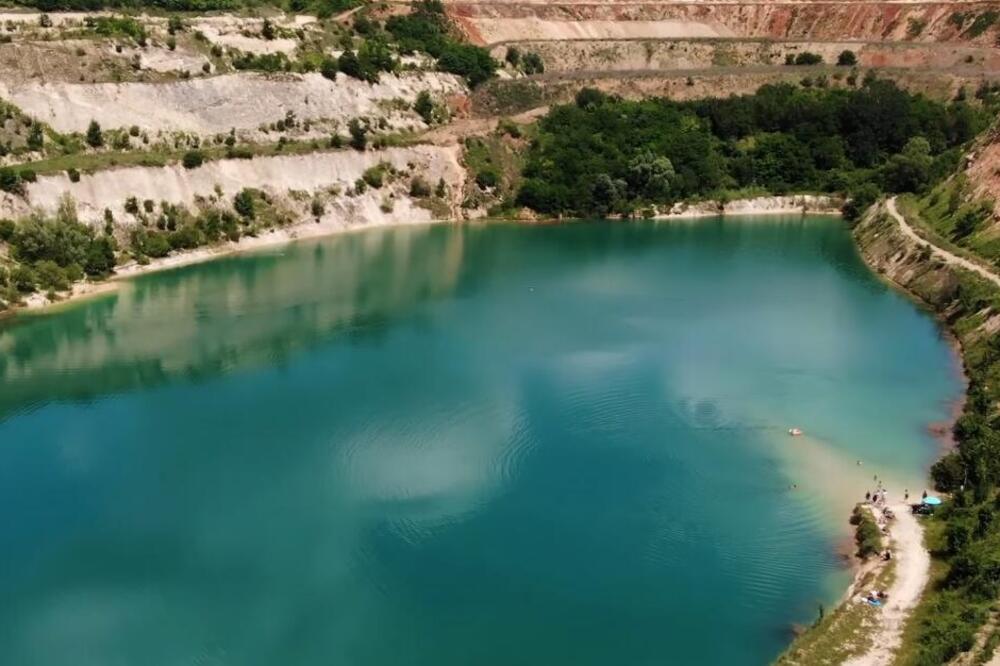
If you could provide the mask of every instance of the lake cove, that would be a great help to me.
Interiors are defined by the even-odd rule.
[[[140,277],[115,292],[45,315],[22,315],[0,327],[0,500],[6,509],[0,536],[0,663],[43,665],[135,663],[292,664],[514,664],[768,663],[789,643],[791,623],[811,623],[819,603],[834,603],[849,577],[835,551],[848,529],[847,512],[878,473],[895,493],[922,488],[926,468],[940,451],[925,426],[945,419],[962,389],[954,358],[931,317],[879,282],[860,261],[847,228],[837,218],[794,216],[663,222],[404,227],[337,236]]]

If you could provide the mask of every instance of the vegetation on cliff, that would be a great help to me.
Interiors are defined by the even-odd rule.
[[[684,102],[657,99],[628,101],[586,88],[577,95],[575,104],[556,107],[540,122],[538,138],[531,146],[517,203],[549,215],[632,215],[645,207],[694,198],[719,198],[724,191],[753,188],[776,194],[813,191],[858,193],[874,201],[880,191],[921,191],[954,169],[963,145],[984,128],[988,115],[982,108],[961,102],[945,104],[899,90],[892,82],[869,78],[858,89],[807,89],[785,84],[765,86],[754,95]]]

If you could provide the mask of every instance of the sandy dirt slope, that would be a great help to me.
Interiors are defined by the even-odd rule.
[[[0,84],[0,97],[10,100],[26,113],[47,123],[60,132],[84,132],[91,120],[97,119],[104,128],[136,126],[153,131],[181,131],[210,134],[236,129],[249,129],[281,119],[290,110],[300,119],[332,119],[344,122],[353,117],[377,114],[379,100],[403,99],[412,102],[421,89],[436,94],[450,94],[463,90],[463,84],[456,76],[440,73],[423,73],[383,77],[379,83],[373,85],[338,74],[336,81],[330,81],[318,74],[267,76],[248,73],[236,74],[160,84],[140,83],[112,84],[27,83],[18,85]]]
[[[0,200],[0,217],[18,217],[34,207],[50,213],[56,209],[62,197],[67,194],[76,202],[80,218],[87,221],[101,220],[104,208],[110,208],[118,220],[130,219],[123,209],[127,197],[190,206],[199,198],[210,199],[221,189],[223,199],[229,199],[243,188],[259,188],[279,195],[291,191],[315,193],[335,186],[345,192],[368,168],[387,161],[403,173],[410,173],[409,165],[426,180],[434,184],[441,177],[456,192],[465,177],[459,162],[458,147],[415,146],[367,152],[343,151],[237,160],[223,160],[208,162],[196,169],[185,169],[181,165],[112,169],[84,175],[75,184],[65,175],[43,176],[27,186],[27,200],[9,197]]]
[[[521,50],[539,53],[545,63],[547,72],[603,69],[619,71],[648,69],[657,70],[704,68],[717,66],[782,64],[786,56],[808,51],[821,55],[826,63],[835,63],[843,50],[853,50],[862,66],[889,67],[931,67],[936,69],[974,65],[985,70],[1000,71],[1000,49],[950,44],[896,44],[843,41],[820,42],[755,40],[680,40],[658,41],[639,39],[609,39],[605,40],[523,41],[508,43]],[[506,44],[494,47],[491,51],[496,58],[503,59],[508,48]]]
[[[974,38],[966,33],[970,23],[959,25],[950,19],[958,7],[970,15],[1000,10],[1000,2],[961,3],[945,2],[874,2],[860,0],[852,2],[769,2],[747,3],[713,2],[681,2],[536,3],[456,2],[448,5],[448,11],[471,40],[484,44],[529,38],[534,39],[681,37],[730,36],[784,39],[894,41],[912,40],[973,42],[985,46],[995,44],[997,25]],[[669,26],[669,34],[650,35],[660,21]]]
[[[966,174],[971,195],[975,198],[984,198],[994,200],[995,219],[1000,221],[1000,124],[997,124],[987,133],[982,142],[978,143],[968,158]]]

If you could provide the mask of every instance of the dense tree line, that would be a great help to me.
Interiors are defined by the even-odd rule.
[[[648,205],[716,195],[727,190],[757,188],[777,194],[799,191],[851,192],[874,201],[880,191],[920,191],[953,169],[960,156],[960,146],[974,137],[986,124],[986,112],[964,103],[944,104],[902,91],[891,82],[869,78],[857,89],[809,89],[787,84],[764,86],[754,95],[684,102],[657,99],[628,101],[587,88],[578,93],[575,104],[556,107],[541,123],[538,136],[531,146],[517,203],[547,214],[584,215],[631,214]]]
[[[921,666],[948,662],[959,653],[972,648],[976,634],[1000,594],[1000,499],[995,491],[1000,485],[1000,420],[996,408],[996,393],[989,388],[1000,378],[1000,336],[994,335],[974,341],[964,340],[964,353],[969,384],[964,409],[953,430],[959,447],[938,461],[931,469],[936,488],[951,495],[951,500],[934,519],[943,523],[943,538],[932,546],[933,555],[945,563],[947,575],[932,591],[920,616],[916,636],[918,650],[912,662]],[[960,323],[976,317],[985,307],[998,305],[995,289],[985,283],[963,280],[958,287],[957,307],[949,313],[952,320]]]

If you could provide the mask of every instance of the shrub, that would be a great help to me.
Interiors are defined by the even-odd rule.
[[[166,234],[162,233],[149,233],[142,244],[142,253],[153,258],[161,258],[167,256],[171,250],[171,246]]]
[[[253,191],[245,187],[235,196],[233,206],[235,211],[241,216],[246,219],[252,219],[255,217],[256,209]]]
[[[854,52],[850,50],[844,50],[839,55],[837,61],[837,66],[855,66],[857,63],[857,58]]]
[[[68,177],[71,182],[75,183],[80,181],[80,173],[76,168],[71,168],[66,171]]]
[[[475,182],[479,188],[485,190],[491,188],[495,188],[499,183],[499,177],[495,170],[489,169],[480,170],[476,175]]]
[[[362,177],[363,181],[368,185],[376,189],[383,187],[386,168],[381,163],[364,171]]]
[[[323,77],[334,81],[339,70],[338,61],[331,58],[327,57],[323,59],[320,68],[320,72]]]
[[[417,198],[424,198],[430,196],[431,190],[430,184],[420,176],[416,176],[411,180],[410,187],[410,196]]]
[[[16,226],[13,220],[7,219],[0,219],[0,240],[5,242],[10,241],[14,234]]]
[[[87,130],[85,139],[87,144],[93,148],[97,148],[103,146],[104,144],[103,134],[100,126],[95,120],[91,120]]]
[[[318,218],[322,217],[325,213],[325,207],[322,201],[318,198],[314,198],[311,203],[310,210],[313,217]]]
[[[522,69],[526,75],[540,74],[545,72],[544,63],[540,55],[534,52],[526,53],[522,60]]]
[[[414,111],[423,119],[426,124],[433,124],[434,104],[429,92],[425,90],[419,93],[414,104]]]
[[[8,167],[0,167],[0,190],[12,193],[19,193],[23,191],[23,187],[19,173]]]
[[[858,550],[857,555],[864,559],[881,552],[883,547],[881,533],[871,514],[860,507],[856,505],[852,518],[852,523],[856,524],[855,540]]]
[[[201,166],[204,161],[204,157],[203,153],[197,150],[192,150],[187,152],[183,155],[182,162],[185,169],[193,169]]]
[[[848,192],[848,197],[842,208],[842,213],[846,221],[851,222],[855,222],[859,220],[866,210],[878,200],[881,195],[879,188],[873,183],[868,182],[854,188]]]
[[[106,276],[112,272],[116,263],[114,247],[114,242],[109,236],[105,235],[95,239],[89,244],[84,262],[83,270],[89,275],[94,276]]]
[[[349,121],[348,129],[351,137],[350,144],[355,150],[364,151],[367,145],[367,137],[368,129],[356,118]]]

